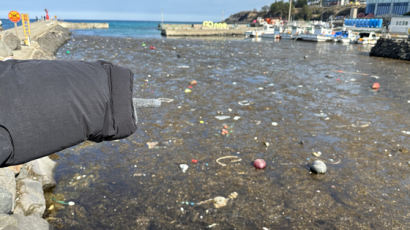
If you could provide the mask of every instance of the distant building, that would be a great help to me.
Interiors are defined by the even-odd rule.
[[[395,15],[402,15],[410,11],[410,0],[367,0],[366,13],[367,14],[374,14],[375,16],[390,15],[394,16]]]

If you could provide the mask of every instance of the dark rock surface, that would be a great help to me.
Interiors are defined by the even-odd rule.
[[[370,52],[370,56],[374,56],[392,58],[396,59],[409,60],[410,62],[410,46],[408,41],[401,40],[386,39],[380,38],[376,44],[371,50]]]

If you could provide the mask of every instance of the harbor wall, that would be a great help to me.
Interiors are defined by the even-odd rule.
[[[108,29],[109,27],[109,23],[75,23],[59,21],[58,23],[63,27],[69,29]]]
[[[245,25],[230,25],[228,24],[215,26],[199,24],[161,24],[161,34],[164,36],[244,36],[245,32],[249,30],[249,27]]]
[[[384,57],[398,59],[406,60],[410,61],[410,45],[408,40],[402,40],[388,39],[380,38],[377,42],[376,44],[371,50],[369,55],[372,56]]]

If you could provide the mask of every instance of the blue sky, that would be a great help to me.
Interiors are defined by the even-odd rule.
[[[260,10],[262,6],[271,4],[275,0],[173,0],[171,1],[161,0],[67,0],[63,1],[59,0],[2,0],[0,7],[0,18],[7,18],[7,15],[10,10],[15,10],[21,13],[28,13],[31,18],[44,15],[44,8],[47,8],[51,17],[55,15],[59,18],[64,19],[107,19],[130,20],[151,20],[160,21],[162,12],[166,21],[200,21],[207,20],[218,21],[240,11],[257,9]]]

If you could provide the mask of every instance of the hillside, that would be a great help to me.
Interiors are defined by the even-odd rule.
[[[330,16],[336,17],[338,16],[349,17],[351,6],[337,6],[329,7],[307,6],[312,13],[311,20],[324,20],[324,21],[328,20]],[[271,17],[270,12],[254,11],[243,11],[232,15],[223,21],[229,24],[249,24],[258,17],[266,18]],[[292,8],[292,17],[295,18],[294,15],[297,15],[303,8]],[[358,6],[358,13],[365,12],[365,6]],[[287,19],[287,13],[286,16],[282,19]]]

